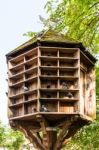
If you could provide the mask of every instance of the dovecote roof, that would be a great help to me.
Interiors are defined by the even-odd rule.
[[[86,49],[81,42],[77,41],[76,41],[73,39],[69,38],[69,37],[55,31],[49,30],[47,31],[42,31],[40,32],[31,39],[26,42],[10,52],[6,55],[7,58],[16,56],[23,53],[27,51],[31,48],[33,48],[40,45],[41,46],[46,46],[55,47],[53,46],[60,47],[76,48],[80,48],[80,50],[84,52],[87,57],[94,63],[96,62],[96,58],[88,51],[86,51]]]

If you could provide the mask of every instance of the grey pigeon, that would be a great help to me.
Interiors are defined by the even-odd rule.
[[[67,88],[68,90],[68,86],[66,82],[63,82],[62,84],[62,88],[66,90]]]
[[[42,32],[39,32],[36,36],[38,40],[40,40],[44,33],[44,31],[40,31]]]
[[[73,95],[70,91],[67,95],[68,98],[72,98],[73,96]]]

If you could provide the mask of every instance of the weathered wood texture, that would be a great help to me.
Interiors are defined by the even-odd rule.
[[[60,150],[63,145],[67,143],[76,132],[83,126],[94,119],[95,119],[96,110],[95,103],[95,72],[94,65],[96,61],[94,57],[90,53],[85,51],[85,49],[81,43],[75,42],[71,42],[65,39],[63,35],[59,37],[59,34],[55,34],[52,39],[49,37],[48,32],[38,39],[33,39],[26,43],[21,46],[7,55],[8,75],[8,87],[9,87],[7,95],[8,97],[8,115],[11,126],[22,131],[38,149],[43,150]],[[62,41],[55,40],[59,38]],[[53,35],[52,31],[49,35]]]
[[[61,118],[64,114],[80,114],[88,116],[94,119],[95,117],[95,78],[93,64],[86,55],[77,48],[70,48],[46,47],[40,46],[33,49],[16,57],[12,58],[8,61],[8,80],[9,90],[8,94],[9,108],[9,119],[22,119],[24,120],[29,118],[29,115],[33,119],[37,113],[54,114],[50,118],[54,119],[55,113],[60,114]]]

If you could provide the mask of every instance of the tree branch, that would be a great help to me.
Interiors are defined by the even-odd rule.
[[[90,9],[97,5],[98,3],[99,5],[99,2],[97,2],[93,4],[89,9]]]
[[[92,8],[98,4],[99,4],[99,2],[94,3],[90,8],[89,6],[88,10],[84,11],[74,20],[70,23],[72,25],[75,21],[76,23],[76,19],[77,20],[88,11]]]
[[[96,17],[90,21],[87,25],[87,26],[84,31],[80,34],[79,39],[83,36],[88,29],[89,27],[95,19],[98,19]]]

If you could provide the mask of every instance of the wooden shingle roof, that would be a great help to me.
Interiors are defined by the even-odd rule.
[[[43,43],[44,45],[44,42],[46,46],[47,45],[49,44],[49,46],[53,45],[51,46],[56,45],[62,47],[62,46],[67,47],[65,46],[69,47],[73,47],[80,48],[80,50],[81,50],[91,59],[92,59],[93,62],[96,62],[95,56],[94,58],[92,54],[89,53],[91,52],[86,51],[85,47],[83,46],[81,42],[77,41],[76,41],[73,39],[69,38],[69,37],[57,32],[52,30],[47,30],[49,31],[42,31],[40,32],[31,39],[26,42],[10,52],[6,55],[7,57],[16,55],[17,54],[24,52],[27,48],[27,51],[31,46],[34,47],[38,45],[38,43]]]

